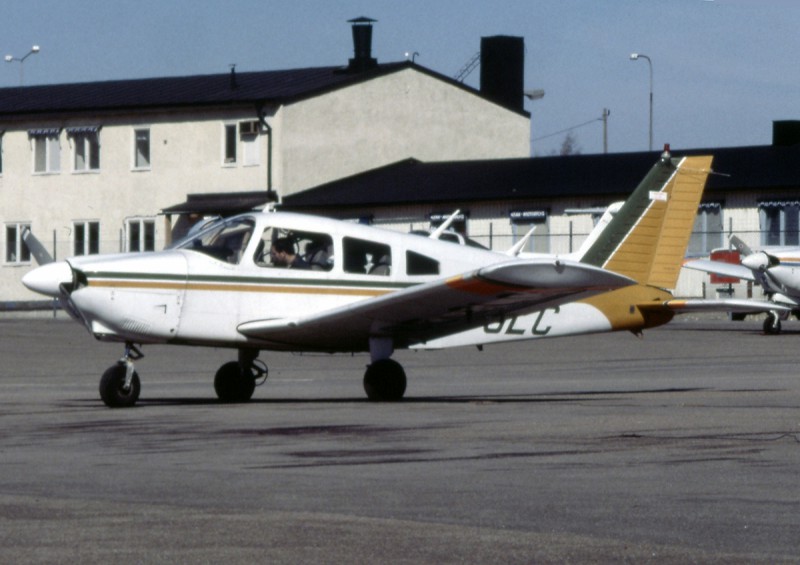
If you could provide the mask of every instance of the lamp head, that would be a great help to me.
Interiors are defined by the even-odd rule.
[[[37,53],[40,51],[40,47],[37,45],[33,45],[31,49],[32,54],[33,53]]]
[[[631,53],[630,58],[632,60],[636,60],[639,58],[639,54],[637,53]]]

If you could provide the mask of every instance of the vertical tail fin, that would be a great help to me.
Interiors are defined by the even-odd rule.
[[[711,168],[712,156],[699,156],[672,158],[666,150],[657,164],[653,167],[581,260],[630,277],[642,284],[665,288],[675,288],[695,220],[698,206]]]

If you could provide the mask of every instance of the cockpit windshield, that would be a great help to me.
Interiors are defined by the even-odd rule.
[[[175,244],[173,248],[190,250],[199,252],[232,264],[238,264],[254,230],[255,223],[253,219],[246,217],[219,220],[195,234],[190,234],[185,238]]]

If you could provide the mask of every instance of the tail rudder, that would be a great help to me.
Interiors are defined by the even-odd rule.
[[[640,283],[663,288],[675,288],[695,220],[698,207],[710,169],[713,156],[698,156],[674,158],[666,150],[658,162],[649,172],[596,241],[581,260],[628,276]]]

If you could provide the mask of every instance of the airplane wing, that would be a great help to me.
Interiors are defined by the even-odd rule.
[[[319,314],[293,319],[277,319],[255,320],[241,324],[237,329],[243,335],[288,349],[335,350],[349,349],[356,351],[367,349],[371,337],[391,337],[397,348],[480,326],[490,321],[496,321],[511,313],[525,313],[555,306],[618,288],[635,284],[632,279],[594,266],[578,263],[551,259],[546,260],[515,260],[488,266],[468,273],[415,286],[376,298],[369,299]]]
[[[710,260],[706,259],[697,259],[685,263],[683,266],[690,269],[702,271],[723,276],[732,277],[755,282],[756,278],[752,270],[740,264],[736,264]]]

